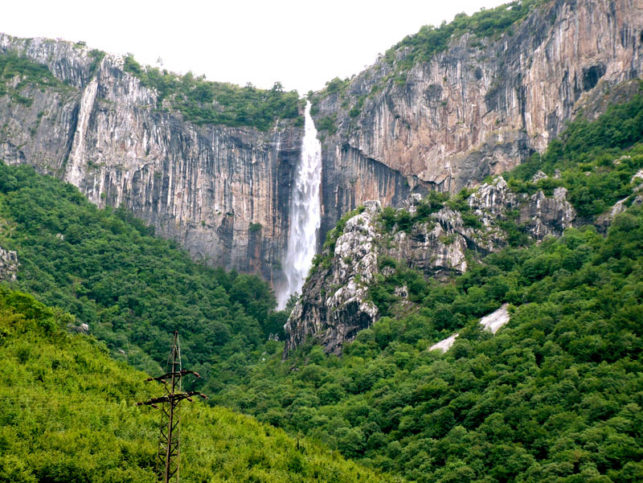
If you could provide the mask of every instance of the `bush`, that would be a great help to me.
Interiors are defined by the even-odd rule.
[[[276,83],[271,90],[258,89],[251,85],[240,87],[232,84],[207,81],[202,77],[196,77],[191,73],[181,76],[150,67],[142,67],[129,54],[125,60],[124,70],[138,77],[143,85],[155,89],[158,94],[158,107],[161,108],[164,99],[168,99],[173,108],[178,110],[189,120],[197,124],[220,124],[232,126],[251,126],[263,131],[269,129],[277,119],[292,119],[300,122],[304,120],[300,115],[300,101],[296,91],[284,92],[280,83]]]

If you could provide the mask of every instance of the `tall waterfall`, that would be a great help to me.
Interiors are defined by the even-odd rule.
[[[321,219],[320,196],[321,172],[321,145],[317,137],[317,131],[310,113],[311,105],[308,101],[305,110],[305,130],[302,142],[301,158],[298,169],[293,190],[290,214],[291,219],[287,252],[284,267],[287,283],[277,296],[279,309],[283,309],[291,295],[300,291],[311,266],[316,250]]]

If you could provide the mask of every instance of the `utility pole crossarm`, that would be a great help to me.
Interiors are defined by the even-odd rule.
[[[172,377],[182,377],[186,375],[191,374],[198,378],[202,377],[195,371],[186,370],[182,370],[177,372],[170,372],[165,374],[161,376],[153,377],[149,377],[145,382],[153,381],[157,381],[164,382]]]
[[[147,405],[151,405],[161,403],[168,403],[174,401],[179,401],[185,399],[190,400],[191,397],[197,395],[204,399],[208,399],[206,395],[197,391],[188,391],[188,392],[172,394],[151,399],[147,401],[137,403],[136,406]]]

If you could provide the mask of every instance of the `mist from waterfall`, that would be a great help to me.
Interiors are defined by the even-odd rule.
[[[301,158],[296,176],[292,197],[290,215],[290,226],[287,249],[287,254],[283,265],[286,278],[286,286],[277,294],[278,308],[283,309],[291,295],[300,291],[311,267],[316,250],[321,220],[320,194],[321,176],[321,144],[317,138],[317,131],[310,113],[311,105],[308,101],[305,110],[305,130],[302,142]]]

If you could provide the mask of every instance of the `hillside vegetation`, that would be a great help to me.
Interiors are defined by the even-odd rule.
[[[417,481],[640,481],[643,477],[641,429],[643,390],[641,359],[643,212],[634,190],[641,181],[635,176],[643,167],[643,102],[639,94],[627,104],[612,107],[597,121],[576,120],[550,148],[506,176],[513,190],[529,193],[564,186],[582,222],[559,238],[533,244],[519,223],[507,219],[508,247],[471,264],[468,272],[443,283],[427,279],[398,260],[386,260],[394,271],[368,288],[384,317],[359,335],[340,358],[326,356],[320,346],[308,344],[282,363],[282,343],[267,338],[281,330],[286,314],[273,312],[274,298],[267,285],[255,277],[205,268],[195,263],[172,243],[154,238],[148,228],[122,210],[98,210],[69,185],[35,173],[31,168],[0,165],[0,247],[17,250],[21,266],[15,286],[74,315],[55,315],[62,325],[88,323],[92,334],[105,341],[112,355],[153,373],[166,358],[170,332],[181,330],[186,364],[206,376],[200,386],[218,403],[227,405],[294,433],[301,433],[367,465]],[[465,192],[449,199],[431,194],[414,216],[403,210],[384,211],[381,230],[407,230],[438,206],[447,204],[475,225]],[[49,426],[35,426],[29,431],[6,434],[0,448],[15,448],[3,454],[13,471],[34,472],[27,457],[17,460],[11,456],[56,441],[54,437],[25,444]],[[510,304],[511,322],[494,336],[481,330],[477,319],[505,303]],[[154,451],[141,444],[138,456],[86,457],[83,464],[105,464],[117,457],[142,461],[133,471],[145,472]],[[22,371],[31,357],[50,357],[37,336],[34,348],[10,355],[13,370]],[[19,394],[22,379],[38,386],[50,369],[55,376],[60,363],[44,362],[45,372],[25,373],[7,393]],[[453,348],[444,355],[426,349],[456,331],[460,334]],[[619,200],[623,211],[604,234],[599,218]],[[72,393],[92,378],[69,375],[60,385]],[[105,441],[121,438],[121,431],[100,420],[86,423],[77,431],[103,424],[112,431]],[[400,284],[408,287],[410,306],[394,292]],[[49,420],[41,418],[53,427],[71,413],[68,409]],[[15,425],[28,421],[34,405],[15,417]],[[140,394],[135,391],[113,399],[131,401]],[[145,412],[133,427],[145,428]],[[16,345],[32,339],[14,336]],[[99,385],[102,399],[111,390]],[[534,181],[538,169],[548,175]],[[12,321],[2,337],[11,336]],[[261,465],[272,463],[256,455]]]
[[[436,54],[447,49],[450,41],[465,34],[470,34],[479,39],[497,36],[508,31],[516,24],[521,21],[537,6],[543,4],[546,0],[520,0],[501,5],[491,9],[483,9],[470,16],[464,13],[457,14],[451,22],[444,22],[438,27],[427,25],[423,26],[417,33],[406,37],[386,52],[385,59],[389,64],[394,64],[396,60],[401,60],[397,66],[397,70],[406,70],[419,62],[428,62]]]
[[[189,120],[198,124],[220,124],[232,126],[252,126],[264,131],[273,126],[277,119],[297,119],[296,124],[303,126],[303,118],[299,113],[299,97],[296,91],[284,92],[280,83],[275,83],[271,90],[259,89],[251,85],[242,87],[227,83],[208,81],[203,77],[195,77],[191,72],[182,76],[152,67],[142,67],[131,55],[125,58],[124,70],[138,77],[145,86],[155,89],[158,94],[159,107],[163,106],[165,99],[171,107],[179,111]]]
[[[203,375],[205,384],[210,380],[222,383],[217,373],[220,359],[242,369],[249,359],[258,359],[270,334],[281,333],[286,314],[272,312],[275,300],[269,286],[257,277],[207,268],[191,260],[186,252],[171,242],[152,236],[152,230],[123,210],[99,209],[87,201],[75,187],[49,177],[36,174],[32,167],[0,165],[0,247],[18,251],[20,266],[16,287],[33,294],[46,304],[62,307],[76,316],[78,323],[87,323],[92,334],[105,342],[114,356],[148,372],[156,372],[165,360],[170,334],[177,329],[182,334],[187,362]]]
[[[326,355],[320,346],[308,344],[283,364],[277,356],[253,367],[247,380],[228,388],[215,398],[273,424],[310,435],[365,463],[419,481],[640,481],[643,476],[642,420],[643,386],[641,357],[643,318],[643,212],[634,190],[643,180],[635,176],[643,167],[643,106],[640,94],[627,104],[615,106],[594,123],[579,119],[541,156],[537,156],[507,176],[515,191],[551,191],[559,185],[568,189],[568,197],[581,217],[581,226],[569,229],[560,239],[551,238],[534,245],[519,224],[507,219],[508,247],[477,262],[471,256],[469,272],[443,283],[427,279],[401,261],[385,260],[394,270],[390,276],[380,278],[368,288],[383,317],[370,328],[360,332],[341,358]],[[381,230],[407,230],[435,205],[447,204],[469,216],[466,191],[448,200],[432,194],[425,202],[427,209],[412,215],[402,210],[383,211]],[[494,336],[480,328],[478,319],[505,304],[510,304],[511,322]],[[614,219],[605,236],[592,224],[619,199],[624,212]],[[452,349],[445,354],[428,350],[429,346],[457,331],[460,335]],[[394,289],[406,285],[409,299],[403,300]],[[531,180],[540,169],[550,176]]]
[[[0,392],[3,407],[0,413],[0,481],[23,482],[91,482],[155,481],[154,468],[159,430],[157,410],[136,407],[135,402],[163,393],[158,385],[143,382],[147,375],[110,358],[104,347],[92,338],[65,333],[65,325],[73,321],[73,317],[57,309],[48,308],[28,295],[0,287],[0,363],[3,369]],[[203,404],[184,402],[182,410],[181,473],[183,481],[379,481],[381,477],[305,440],[293,440],[282,431],[222,408],[210,408]]]
[[[277,120],[289,120],[298,126],[303,126],[303,118],[300,114],[301,103],[297,91],[284,91],[279,81],[270,89],[262,89],[249,85],[242,87],[229,83],[209,81],[202,76],[194,76],[191,72],[182,76],[158,68],[142,66],[129,54],[125,59],[123,68],[127,72],[139,78],[142,84],[158,93],[158,110],[171,108],[181,113],[186,119],[199,125],[212,124],[238,127],[243,126],[254,127],[264,132],[274,125]],[[30,106],[33,100],[20,94],[26,86],[34,86],[41,89],[48,88],[59,90],[74,90],[54,76],[47,66],[12,51],[0,52],[0,96],[9,94],[12,101],[25,105]],[[90,72],[95,73],[106,54],[98,50],[91,50],[88,55],[91,59]]]

